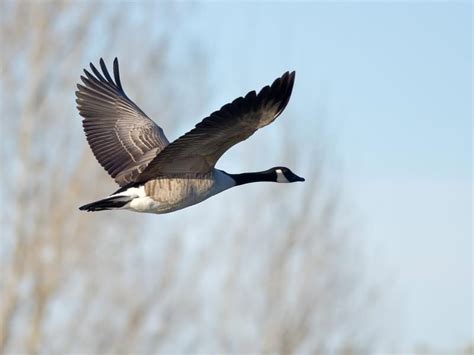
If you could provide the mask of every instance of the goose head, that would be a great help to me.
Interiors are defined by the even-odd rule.
[[[268,172],[272,172],[274,175],[274,181],[278,183],[286,183],[299,182],[303,182],[306,180],[292,172],[289,168],[285,167],[274,167],[270,169],[269,168]]]

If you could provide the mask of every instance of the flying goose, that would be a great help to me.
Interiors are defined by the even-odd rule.
[[[286,167],[274,167],[265,171],[236,174],[231,174],[215,168],[216,162],[229,148],[251,136],[256,130],[271,123],[282,113],[290,99],[296,72],[287,72],[275,80],[271,86],[265,86],[258,94],[253,90],[244,97],[240,97],[216,111],[196,125],[193,129],[170,144],[162,129],[152,120],[125,94],[120,79],[118,61],[116,57],[113,63],[113,80],[104,62],[100,59],[101,72],[90,62],[91,72],[84,70],[85,76],[81,76],[82,84],[77,85],[76,97],[77,107],[83,119],[83,127],[90,147],[95,157],[120,187],[117,191],[105,198],[82,206],[79,210],[94,211],[121,209],[159,214],[172,212],[201,202],[214,195],[232,187],[254,182],[267,181],[282,183],[305,181]]]

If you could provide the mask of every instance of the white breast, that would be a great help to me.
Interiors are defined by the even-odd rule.
[[[215,183],[213,187],[211,195],[207,197],[209,197],[214,195],[225,190],[235,186],[235,182],[230,176],[223,172],[219,170],[215,169],[214,172],[214,179]]]

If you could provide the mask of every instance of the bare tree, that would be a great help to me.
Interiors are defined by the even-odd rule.
[[[171,63],[169,35],[178,25],[181,10],[168,6],[128,7],[141,19],[138,24],[121,16],[121,8],[113,5],[73,2],[4,2],[1,11],[2,169],[2,195],[10,202],[2,206],[0,349],[6,351],[35,353],[45,351],[62,352],[80,349],[82,332],[85,337],[100,334],[87,350],[98,351],[111,341],[112,328],[95,333],[90,324],[107,321],[114,313],[104,313],[88,322],[95,303],[101,297],[99,287],[103,281],[121,283],[113,278],[123,274],[121,264],[134,240],[123,236],[125,230],[129,236],[139,230],[128,215],[110,216],[106,219],[78,213],[77,206],[98,196],[105,190],[114,188],[106,174],[100,170],[80,135],[80,120],[75,109],[74,92],[80,69],[86,65],[87,60],[103,53],[141,52],[146,62],[127,64],[135,77],[150,84],[159,77],[160,85],[154,87],[156,96],[161,96],[163,100],[159,111],[150,112],[152,117],[170,117],[170,113],[187,114],[186,109],[175,100],[180,90],[180,64],[184,76],[188,67],[195,71],[194,78],[199,81],[204,68],[195,66],[196,55],[180,63]],[[139,319],[144,300],[137,299],[128,311],[126,323],[132,328]],[[114,334],[118,345],[132,341],[125,327]],[[128,84],[140,100],[139,81],[135,79]],[[153,22],[158,18],[170,30],[157,29]],[[145,32],[147,36],[146,47],[134,40],[142,37]],[[186,104],[193,109],[193,95]],[[62,323],[60,336],[54,336]],[[103,43],[95,37],[102,35]],[[117,292],[112,285],[108,291]],[[171,71],[175,80],[169,80]],[[141,100],[146,108],[149,102]],[[194,82],[187,76],[188,84]]]
[[[127,70],[121,74],[133,99],[152,117],[167,129],[175,127],[174,117],[189,118],[202,101],[205,64],[198,46],[190,46],[186,55],[174,56],[172,38],[189,10],[183,5],[145,3],[141,5],[83,2],[3,2],[1,6],[2,198],[2,203],[0,338],[0,348],[3,353],[123,353],[192,352],[364,353],[371,348],[370,332],[366,334],[371,297],[362,281],[363,271],[351,238],[350,225],[344,221],[343,200],[338,188],[326,179],[323,161],[311,158],[322,154],[318,151],[298,161],[299,167],[314,166],[296,198],[276,186],[248,187],[253,197],[252,210],[244,198],[236,196],[228,209],[200,208],[161,217],[116,212],[96,214],[78,213],[77,206],[115,188],[106,173],[101,171],[84,141],[74,102],[74,92],[80,68],[104,53],[124,58]],[[294,160],[295,141],[290,134],[282,148],[281,158]],[[268,203],[278,190],[280,204]],[[284,201],[299,201],[295,208],[287,208]],[[140,60],[132,61],[131,53],[139,53]],[[181,97],[186,97],[186,106],[181,103]]]

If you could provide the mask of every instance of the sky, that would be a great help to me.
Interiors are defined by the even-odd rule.
[[[473,341],[472,186],[472,6],[470,2],[319,2],[205,2],[196,5],[186,31],[176,36],[190,36],[200,44],[208,59],[211,87],[219,88],[213,92],[202,116],[236,97],[270,83],[286,70],[296,70],[296,83],[288,110],[297,119],[291,122],[299,132],[302,150],[319,138],[329,142],[335,163],[332,167],[338,172],[364,238],[371,265],[395,302],[382,316],[399,326],[394,338],[402,348],[411,349],[421,343],[437,349],[455,349]],[[219,163],[225,167],[230,161],[224,156]]]

